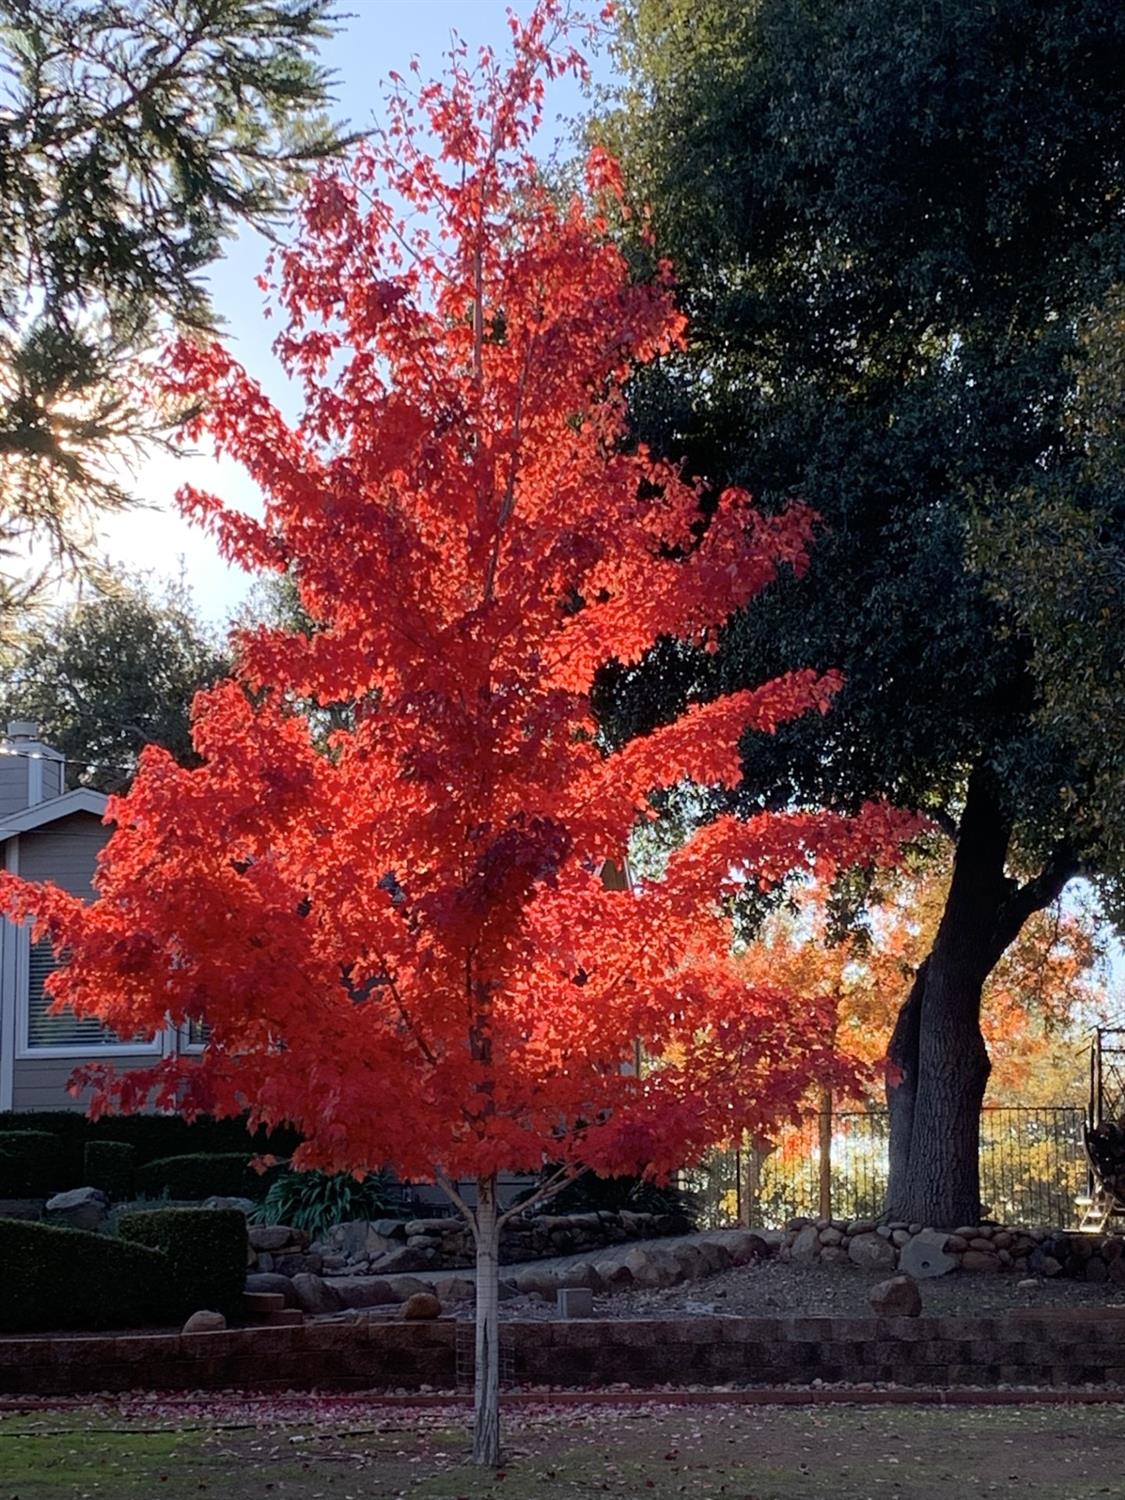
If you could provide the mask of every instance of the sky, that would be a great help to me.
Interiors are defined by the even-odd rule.
[[[340,10],[352,12],[339,33],[321,48],[325,63],[336,75],[336,114],[358,130],[379,122],[387,72],[405,72],[412,57],[418,56],[422,80],[439,75],[454,31],[474,50],[490,44],[502,60],[508,55],[508,10],[526,16],[531,0],[385,0],[342,0]],[[201,454],[196,457],[160,455],[139,466],[132,484],[146,505],[104,525],[101,550],[110,562],[131,571],[149,570],[160,576],[184,573],[202,615],[217,625],[225,622],[255,580],[219,559],[213,539],[181,519],[173,499],[177,487],[189,481],[246,510],[257,510],[257,492],[238,465]],[[255,379],[293,416],[270,346],[278,328],[262,316],[263,297],[254,280],[263,270],[269,246],[250,231],[228,246],[225,258],[213,267],[209,281],[216,310],[225,323],[223,339]],[[568,77],[550,84],[537,154],[545,158],[555,149],[564,150],[572,122],[585,108],[578,80]],[[605,52],[590,57],[592,78],[605,82],[611,71]]]

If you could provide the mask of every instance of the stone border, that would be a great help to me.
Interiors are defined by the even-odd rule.
[[[995,1317],[788,1317],[774,1318],[704,1317],[665,1319],[512,1322],[501,1324],[502,1351],[510,1356],[513,1384],[595,1389],[616,1384],[635,1390],[688,1385],[766,1387],[811,1385],[814,1381],[939,1389],[972,1386],[1076,1387],[1125,1384],[1125,1308],[1032,1310]],[[365,1320],[189,1333],[0,1339],[0,1394],[70,1396],[143,1390],[153,1391],[253,1390],[426,1391],[450,1389],[457,1385],[458,1354],[471,1347],[470,1324],[445,1319],[420,1323]]]

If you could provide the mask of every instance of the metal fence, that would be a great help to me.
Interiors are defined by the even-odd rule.
[[[787,1129],[770,1149],[749,1147],[714,1152],[701,1167],[681,1175],[682,1185],[698,1194],[703,1206],[703,1221],[710,1227],[734,1224],[777,1228],[794,1216],[853,1218],[875,1217],[882,1211],[888,1177],[889,1120],[886,1110],[809,1116],[798,1126]],[[1084,1111],[1076,1106],[1046,1107],[989,1107],[982,1111],[980,1156],[981,1194],[988,1217],[998,1222],[1075,1227],[1081,1218],[1075,1202],[1087,1183],[1083,1144]]]

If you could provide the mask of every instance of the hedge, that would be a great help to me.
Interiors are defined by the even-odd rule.
[[[111,1140],[133,1146],[138,1166],[172,1156],[220,1153],[269,1154],[282,1158],[290,1157],[302,1138],[292,1128],[248,1132],[246,1115],[218,1120],[203,1116],[190,1123],[178,1116],[152,1114],[106,1115],[93,1122],[80,1111],[57,1110],[53,1111],[12,1111],[0,1113],[0,1133],[46,1132],[57,1138],[59,1154],[58,1180],[47,1189],[50,1193],[88,1184],[84,1180],[86,1142]]]
[[[176,1317],[186,1317],[199,1310],[221,1311],[229,1317],[238,1313],[242,1305],[248,1256],[246,1218],[239,1210],[212,1210],[181,1208],[168,1208],[123,1214],[118,1228],[122,1239],[156,1249],[169,1261]]]
[[[114,1202],[126,1201],[133,1195],[136,1154],[135,1148],[127,1143],[115,1140],[95,1141],[86,1142],[84,1152],[83,1185],[100,1189]]]
[[[261,1198],[267,1189],[268,1179],[250,1168],[250,1156],[245,1153],[223,1153],[219,1154],[198,1154],[170,1157],[151,1162],[138,1169],[134,1177],[138,1191],[146,1197],[166,1196],[174,1200],[201,1200],[212,1196]]]
[[[0,1331],[23,1332],[62,1328],[119,1328],[172,1323],[178,1315],[171,1258],[157,1249],[89,1232],[13,1219],[0,1219]]]
[[[60,1183],[65,1176],[64,1157],[60,1143],[54,1135],[43,1131],[0,1131],[0,1198],[49,1197],[60,1189]]]

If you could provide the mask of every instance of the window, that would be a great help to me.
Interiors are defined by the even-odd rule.
[[[50,942],[29,943],[25,951],[27,955],[27,982],[26,1035],[20,1046],[25,1056],[40,1051],[79,1055],[111,1048],[117,1051],[160,1051],[161,1036],[137,1036],[126,1042],[95,1018],[78,1018],[70,1009],[58,1014],[47,1014],[52,1000],[46,989],[49,976],[58,965]]]
[[[94,1018],[77,1018],[72,1011],[52,1015],[47,1013],[51,1001],[46,989],[48,977],[57,965],[50,942],[42,941],[30,945],[28,967],[28,1047],[69,1047],[84,1048],[117,1043],[116,1035]]]

